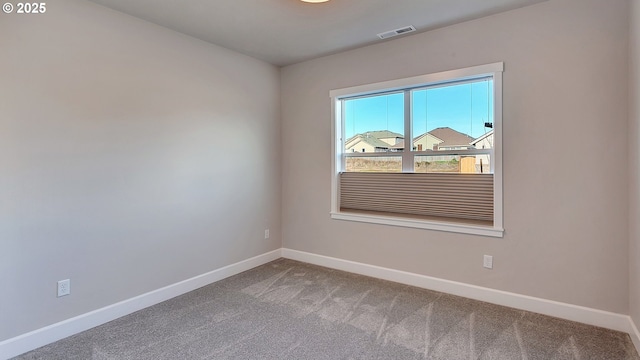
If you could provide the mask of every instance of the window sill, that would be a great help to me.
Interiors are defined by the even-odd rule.
[[[423,229],[486,236],[503,238],[504,229],[494,227],[491,225],[481,225],[434,220],[428,220],[417,218],[411,218],[396,216],[389,216],[372,213],[346,212],[331,212],[330,214],[332,219],[350,221],[362,222],[385,225]]]

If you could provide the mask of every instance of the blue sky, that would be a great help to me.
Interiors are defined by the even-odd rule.
[[[413,92],[413,129],[414,137],[439,127],[449,127],[473,137],[479,137],[491,129],[484,128],[484,123],[493,118],[493,85],[492,81],[483,80],[478,82],[461,84],[443,87],[418,90]],[[396,93],[349,100],[345,101],[345,126],[346,138],[368,131],[387,130],[403,134],[404,102],[402,93]]]

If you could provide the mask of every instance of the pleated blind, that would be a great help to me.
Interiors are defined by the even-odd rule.
[[[487,221],[493,221],[494,206],[493,201],[493,174],[426,173],[383,173],[345,172],[340,174],[340,210],[359,210],[452,218]]]

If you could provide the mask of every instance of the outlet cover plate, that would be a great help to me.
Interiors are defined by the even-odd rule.
[[[70,279],[66,279],[57,282],[57,296],[60,297],[65,296],[70,294]]]
[[[484,255],[483,264],[484,268],[491,269],[493,268],[493,257],[489,255]]]

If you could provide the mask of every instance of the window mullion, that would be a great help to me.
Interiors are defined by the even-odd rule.
[[[340,162],[338,172],[345,171],[346,169],[345,145],[346,144],[345,131],[345,119],[346,115],[345,104],[345,100],[340,100],[339,103],[340,107],[339,112],[341,117],[340,122],[340,135],[339,140],[340,144],[338,149],[336,149],[340,155],[339,160]]]
[[[405,90],[404,93],[404,148],[402,156],[402,172],[414,172],[413,145],[412,122],[412,101],[411,90]]]

